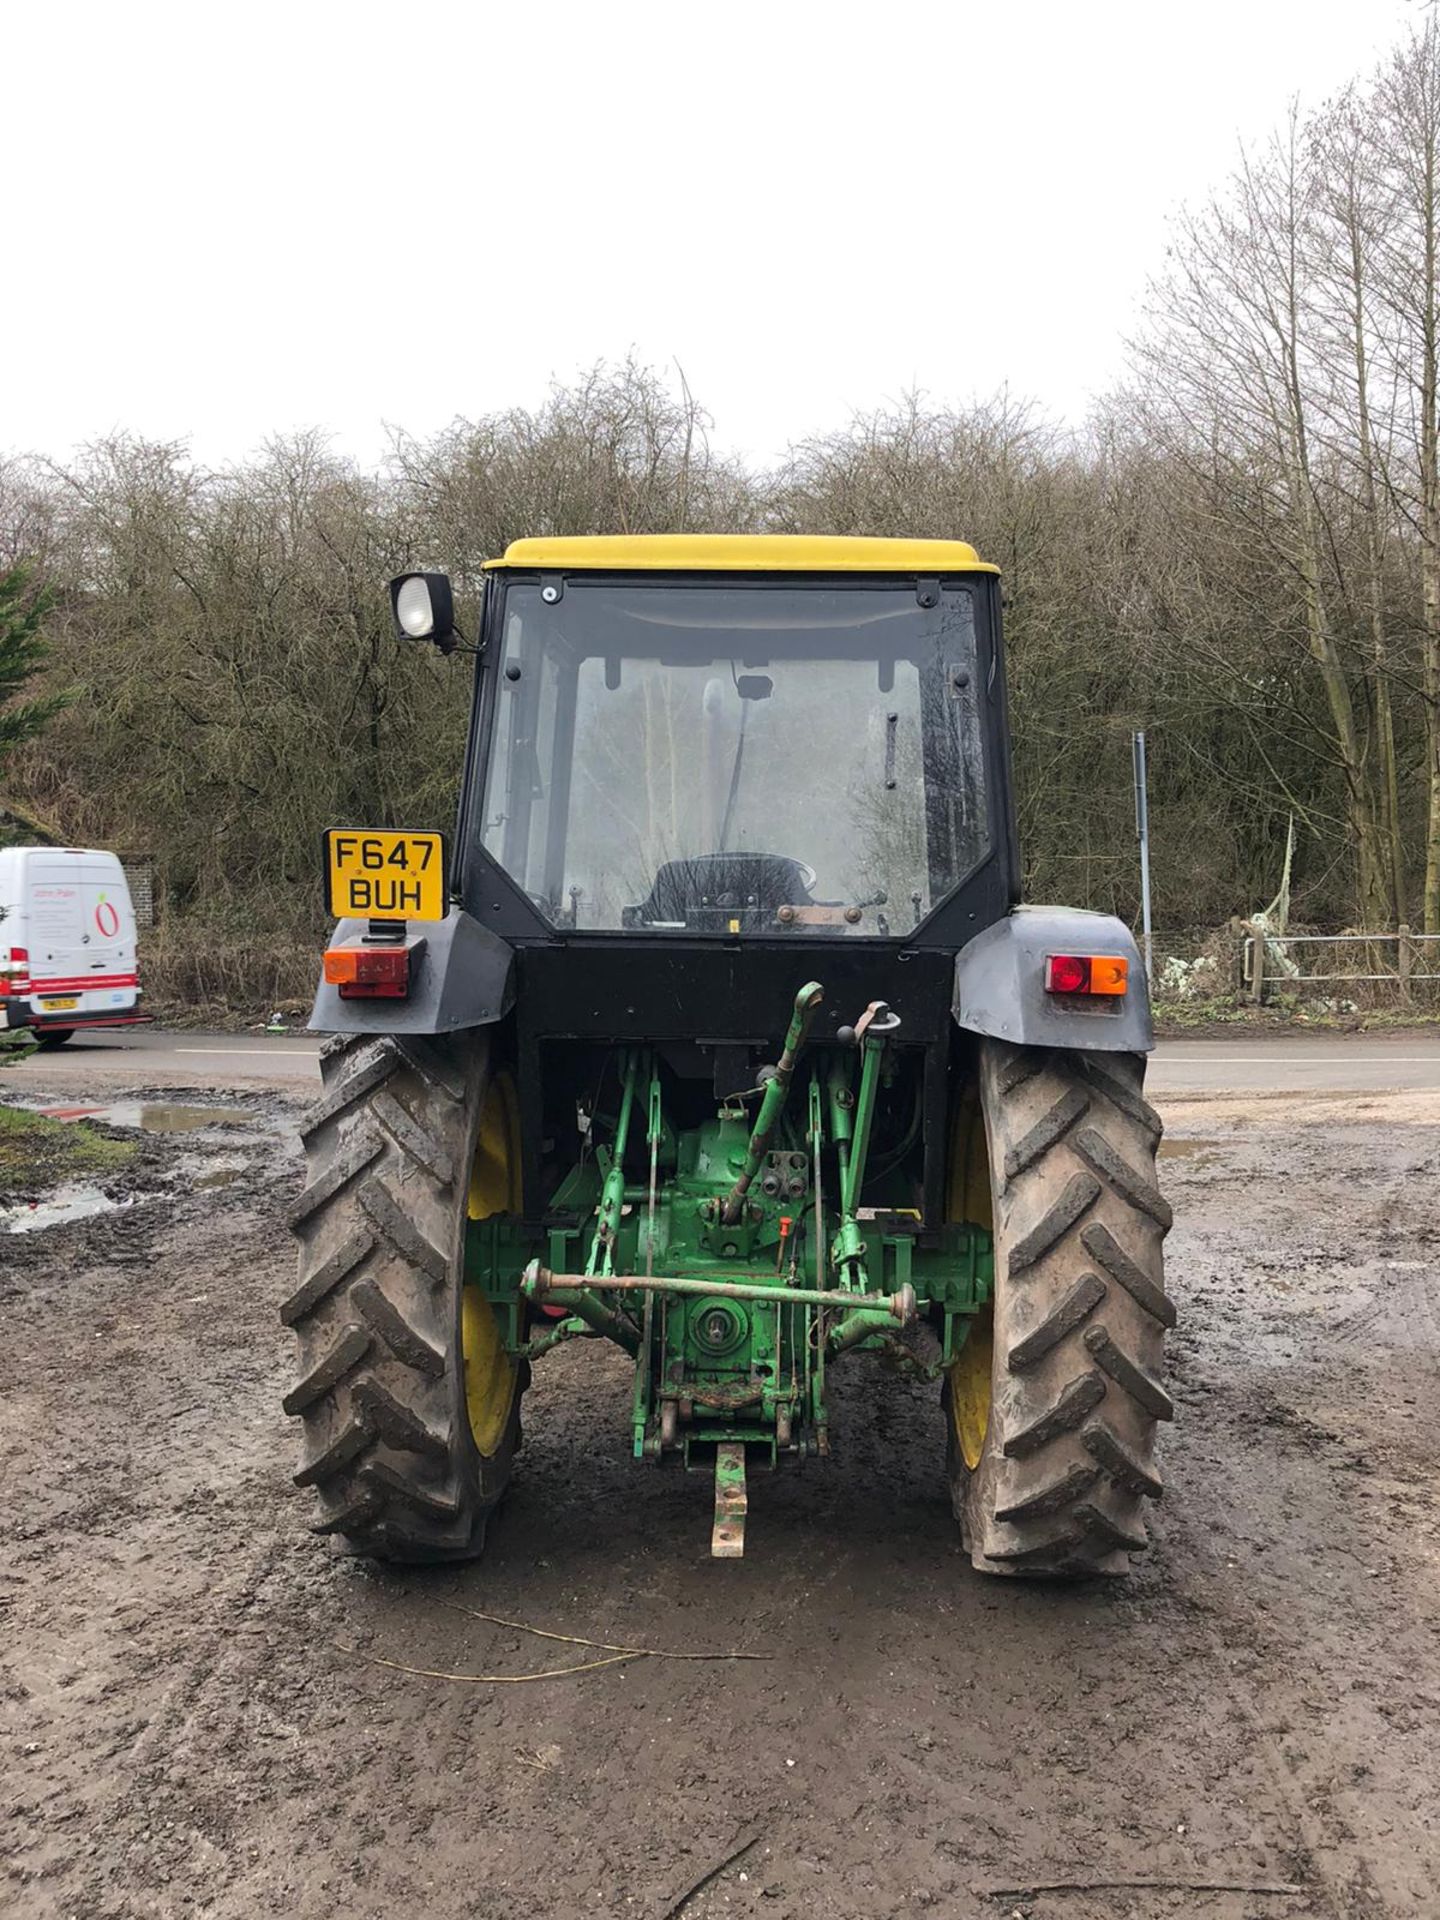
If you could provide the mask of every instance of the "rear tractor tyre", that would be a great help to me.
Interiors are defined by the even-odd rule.
[[[485,1035],[462,1034],[445,1041],[398,1036],[336,1038],[322,1053],[323,1095],[302,1126],[307,1183],[293,1211],[292,1226],[300,1241],[299,1284],[280,1312],[299,1340],[298,1378],[282,1405],[304,1428],[304,1457],[295,1482],[317,1489],[322,1510],[317,1532],[338,1535],[350,1551],[411,1564],[470,1559],[482,1552],[488,1518],[504,1492],[519,1434],[519,1407],[526,1374],[506,1354],[494,1314],[481,1294],[462,1284],[468,1195],[480,1124],[491,1083]]]
[[[1130,1555],[1148,1546],[1143,1505],[1162,1493],[1154,1462],[1157,1425],[1174,1414],[1161,1382],[1163,1335],[1176,1316],[1163,1287],[1162,1242],[1172,1218],[1155,1178],[1161,1121],[1143,1097],[1144,1056],[1009,1047],[986,1039],[980,1051],[980,1095],[988,1147],[994,1222],[994,1290],[991,1322],[978,1324],[947,1381],[952,1501],[975,1568],[999,1575],[1078,1576],[1126,1573]]]

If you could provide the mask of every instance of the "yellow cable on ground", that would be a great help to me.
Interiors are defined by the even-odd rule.
[[[516,1675],[465,1673],[428,1669],[392,1660],[337,1641],[331,1643],[337,1650],[375,1665],[414,1676],[481,1684],[518,1684],[572,1676],[643,1658],[697,1661],[741,1660],[768,1660],[776,1656],[763,1652],[724,1651],[718,1652],[672,1651],[604,1642],[545,1629],[442,1599],[436,1603],[447,1609],[504,1628],[563,1643],[595,1649],[608,1657],[567,1667]]]
[[[768,1660],[775,1657],[772,1653],[733,1651],[707,1652],[661,1650],[618,1643],[608,1643],[540,1628],[445,1600],[439,1600],[438,1604],[450,1610],[490,1623],[543,1638],[620,1654],[681,1660]]]
[[[645,1656],[638,1652],[625,1652],[600,1660],[581,1663],[570,1667],[517,1675],[462,1673],[428,1669],[394,1661],[336,1641],[331,1644],[339,1651],[375,1665],[414,1676],[484,1684],[519,1684],[568,1676],[619,1664]]]

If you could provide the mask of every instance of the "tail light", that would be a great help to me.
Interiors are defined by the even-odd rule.
[[[28,948],[11,946],[8,950],[8,961],[2,969],[9,978],[13,986],[19,987],[28,986],[29,962]]]
[[[1045,988],[1047,992],[1058,994],[1117,996],[1127,993],[1129,960],[1123,956],[1103,955],[1052,955],[1046,958]]]
[[[377,945],[369,947],[344,947],[327,949],[323,961],[323,977],[327,983],[337,986],[342,999],[369,998],[402,998],[408,995],[410,983],[411,946]]]

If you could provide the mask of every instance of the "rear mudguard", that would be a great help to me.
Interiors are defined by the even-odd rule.
[[[509,945],[466,913],[453,907],[443,921],[414,926],[411,990],[404,999],[342,999],[337,987],[321,981],[309,1024],[312,1032],[435,1035],[496,1023],[510,1011],[515,999],[514,954]],[[331,946],[359,944],[369,929],[366,919],[348,919],[338,922],[330,941]]]
[[[1020,1045],[1057,1047],[1088,1051],[1149,1052],[1154,1044],[1148,984],[1135,940],[1123,922],[1112,916],[1064,907],[1021,906],[971,940],[956,957],[953,1011],[957,1024],[972,1032]],[[1124,996],[1058,996],[1045,991],[1046,958],[1051,954],[1122,955],[1130,961],[1129,989]]]

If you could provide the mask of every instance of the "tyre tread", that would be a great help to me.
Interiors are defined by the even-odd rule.
[[[1128,1394],[1155,1420],[1173,1420],[1173,1403],[1157,1382],[1126,1354],[1103,1324],[1088,1328],[1084,1336],[1085,1345],[1097,1364],[1122,1391]]]
[[[304,1188],[291,1209],[290,1222],[292,1230],[298,1233],[314,1214],[334,1200],[338,1193],[379,1157],[383,1149],[383,1143],[376,1133],[366,1130],[341,1149],[321,1174]]]
[[[280,1318],[283,1324],[294,1328],[328,1295],[352,1274],[376,1244],[373,1234],[363,1230],[349,1234],[341,1245],[307,1276],[281,1307]]]
[[[1102,1223],[1094,1222],[1081,1229],[1080,1243],[1096,1262],[1127,1291],[1140,1308],[1166,1329],[1173,1327],[1177,1318],[1175,1306],[1168,1296],[1125,1251]]]
[[[1065,1388],[1057,1400],[1030,1425],[1009,1436],[1004,1443],[1004,1454],[1011,1459],[1024,1459],[1046,1447],[1053,1440],[1079,1428],[1087,1416],[1105,1396],[1106,1384],[1100,1373],[1092,1369],[1072,1380]]]
[[[299,1414],[332,1389],[370,1349],[372,1337],[366,1328],[355,1322],[349,1322],[341,1329],[339,1337],[287,1394],[282,1404],[286,1413]]]
[[[1021,1140],[1006,1152],[1004,1166],[1007,1183],[1029,1167],[1060,1140],[1087,1111],[1090,1103],[1086,1090],[1073,1085],[1031,1128]]]
[[[468,1034],[445,1042],[365,1035],[342,1037],[322,1050],[323,1092],[302,1126],[307,1182],[291,1213],[300,1246],[299,1280],[279,1312],[300,1340],[299,1376],[282,1404],[303,1423],[307,1443],[294,1480],[316,1490],[321,1508],[315,1532],[337,1536],[352,1552],[424,1564],[473,1558],[482,1548],[490,1514],[504,1490],[519,1434],[520,1369],[509,1423],[493,1456],[481,1457],[471,1443],[464,1399],[457,1290],[463,1282],[464,1181],[485,1083],[484,1045]]]
[[[434,1379],[443,1378],[446,1370],[446,1355],[409,1322],[392,1300],[372,1280],[360,1281],[353,1289],[351,1296],[369,1326],[399,1360]]]
[[[1058,1242],[1100,1197],[1101,1183],[1090,1173],[1078,1171],[1073,1173],[1061,1194],[1040,1219],[1011,1249],[1009,1264],[1012,1273],[1031,1267]]]
[[[1040,1361],[1070,1333],[1080,1326],[1106,1297],[1105,1285],[1094,1273],[1082,1273],[1073,1287],[1045,1320],[1010,1350],[1007,1363],[1011,1373],[1023,1372]]]
[[[990,1428],[977,1469],[967,1469],[952,1431],[952,1496],[975,1567],[1007,1575],[1118,1575],[1148,1543],[1140,1509],[1164,1490],[1154,1463],[1155,1427],[1175,1410],[1159,1379],[1163,1333],[1175,1323],[1176,1307],[1164,1289],[1161,1247],[1172,1216],[1154,1173],[1162,1122],[1142,1094],[1143,1058],[1126,1053],[1094,1055],[981,1041],[980,1072],[995,1207],[995,1351]]]

